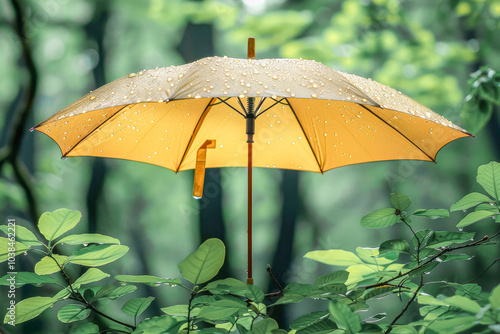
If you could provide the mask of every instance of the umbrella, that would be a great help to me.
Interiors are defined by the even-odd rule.
[[[248,284],[252,283],[252,167],[283,168],[323,173],[336,167],[367,162],[406,159],[434,161],[439,150],[451,141],[471,134],[398,91],[369,79],[335,70],[315,61],[300,59],[255,59],[254,38],[249,38],[248,59],[238,59],[226,57],[208,57],[188,64],[140,71],[114,81],[90,93],[33,128],[52,138],[59,146],[64,157],[81,156],[94,156],[135,160],[165,167],[176,172],[195,168],[194,197],[202,197],[204,168],[248,166]]]

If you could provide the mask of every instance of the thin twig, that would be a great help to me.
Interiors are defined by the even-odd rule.
[[[500,260],[500,258],[497,258],[485,269],[478,275],[475,277],[465,282],[464,284],[467,284],[476,280],[486,273],[494,264]]]
[[[444,254],[457,250],[471,247],[478,246],[496,237],[500,234],[500,230],[491,237],[485,236],[481,239],[476,241],[469,244],[454,247],[442,249],[440,252],[433,256],[422,264],[406,272],[398,274],[392,278],[385,281],[365,286],[366,289],[371,288],[382,286],[387,284],[397,279],[408,275],[420,269],[426,265],[434,261],[438,258]]]
[[[394,319],[389,326],[385,333],[385,334],[389,334],[392,331],[393,327],[395,324],[400,318],[408,309],[410,305],[416,298],[420,289],[421,289],[424,284],[423,283],[423,275],[421,275],[420,280],[419,286],[418,287],[415,291],[413,295],[402,310]]]
[[[267,269],[266,269],[271,277],[271,278],[275,283],[278,287],[281,293],[285,290],[283,288],[277,279],[276,278],[272,271],[272,269],[270,265],[268,265]]]

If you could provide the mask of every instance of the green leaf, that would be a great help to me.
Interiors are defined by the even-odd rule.
[[[306,284],[302,284],[294,282],[292,282],[285,287],[283,292],[285,295],[292,294],[298,294],[303,296],[307,296],[314,288],[312,285]]]
[[[448,246],[454,243],[462,243],[471,240],[474,236],[476,232],[469,232],[471,233],[463,232],[457,232],[439,231],[435,231],[429,238],[427,242],[427,247],[431,247],[435,248]]]
[[[426,217],[432,219],[445,218],[449,217],[449,213],[448,210],[444,209],[427,209],[429,210],[423,209],[419,209],[412,213],[412,215],[417,216],[421,216]]]
[[[419,248],[418,247],[418,242],[420,241],[421,246],[425,246],[425,245],[430,238],[431,238],[434,233],[434,231],[429,229],[424,229],[426,230],[421,230],[417,232],[416,233],[412,238],[412,244],[415,249]]]
[[[498,201],[500,201],[500,164],[497,162],[490,162],[489,164],[483,165],[478,168],[478,172],[476,180],[486,191]]]
[[[354,253],[339,249],[333,249],[331,250],[325,250],[311,251],[307,253],[304,257],[326,264],[330,265],[345,266],[350,266],[356,264],[363,264],[363,261],[357,256]]]
[[[493,202],[493,200],[487,196],[483,194],[475,192],[468,194],[461,199],[455,203],[450,207],[450,211],[452,211],[465,210],[477,205],[485,202],[490,203],[488,202]]]
[[[204,283],[216,276],[224,262],[225,254],[225,246],[219,239],[213,238],[205,241],[195,252],[191,254],[184,260],[178,264],[178,266],[183,277],[195,285]]]
[[[407,241],[402,239],[391,239],[393,240],[388,240],[382,243],[379,248],[379,254],[381,255],[389,252],[394,251],[398,253],[410,253],[410,247]]]
[[[348,272],[344,270],[338,270],[338,271],[317,277],[315,281],[315,286],[316,288],[320,288],[328,286],[335,284],[344,284],[347,280],[349,276]]]
[[[398,221],[399,217],[396,213],[395,208],[387,208],[383,209],[380,209],[366,215],[361,219],[361,226],[369,228],[381,228],[393,225]]]
[[[68,262],[81,265],[86,266],[94,267],[104,265],[112,262],[120,258],[127,253],[129,249],[127,246],[119,245],[92,245],[81,249],[73,253],[73,255],[68,258]]]
[[[395,209],[397,209],[401,211],[403,211],[409,207],[411,203],[411,202],[410,198],[406,195],[398,193],[392,193],[391,196],[391,202]]]
[[[70,333],[71,334],[99,334],[99,328],[96,324],[90,323],[82,323],[75,326]]]
[[[134,317],[134,318],[138,316],[147,309],[151,303],[155,298],[153,297],[149,297],[145,298],[135,298],[131,299],[125,303],[121,309],[123,312],[128,314]]]
[[[172,317],[168,315],[159,316],[146,319],[139,324],[138,324],[136,329],[132,334],[156,334],[177,333],[180,327],[185,321],[178,321]]]
[[[91,312],[91,310],[82,305],[73,304],[69,304],[62,307],[58,312],[57,317],[61,322],[65,323],[69,323],[86,319]]]
[[[490,119],[493,112],[493,105],[488,101],[482,99],[477,95],[475,94],[463,104],[462,108],[461,117],[466,127],[470,132],[475,133],[480,131],[487,123]]]
[[[343,334],[346,332],[343,330],[339,330],[337,326],[336,326],[334,322],[328,319],[324,319],[320,321],[311,325],[311,326],[307,327],[297,330],[296,334]],[[292,331],[289,333],[293,333]]]
[[[173,279],[169,278],[162,278],[154,276],[148,275],[118,275],[113,278],[121,282],[130,283],[141,283],[156,286],[162,284],[168,284],[173,286],[181,284],[181,280],[178,278]]]
[[[353,313],[347,305],[339,302],[334,301],[330,301],[329,306],[329,311],[332,316],[333,320],[337,323],[338,327],[346,330],[346,334],[354,334],[360,332],[361,330],[360,318],[357,314]]]
[[[280,298],[274,303],[269,306],[273,306],[280,305],[284,304],[297,303],[301,301],[306,297],[300,294],[287,294]]]
[[[100,244],[120,244],[120,241],[117,239],[109,236],[98,234],[73,234],[75,235],[70,235],[63,238],[57,241],[54,245],[59,244],[77,245],[84,244],[89,244],[93,243]]]
[[[40,245],[42,244],[31,231],[24,227],[16,224],[15,227],[15,238],[27,246],[35,246]],[[8,234],[13,232],[9,229],[13,228],[6,225],[0,225],[0,230],[4,232],[8,237],[10,235]]]
[[[75,281],[74,284],[86,284],[99,281],[110,276],[109,274],[103,272],[99,269],[95,268],[89,268],[86,272]]]
[[[368,300],[372,298],[380,299],[386,296],[396,289],[396,290],[398,289],[390,286],[386,287],[382,286],[383,287],[378,287],[374,289],[372,289],[368,292],[366,294],[364,297],[364,300]]]
[[[35,273],[31,272],[18,272],[14,275],[8,274],[0,278],[0,285],[7,285],[7,286],[11,285],[11,282],[15,282],[16,288],[21,286],[25,284],[30,284],[36,286],[41,286],[47,283],[52,283],[54,284],[58,282],[53,278],[49,276],[41,276]],[[13,277],[15,278],[9,281]]]
[[[391,333],[396,334],[418,334],[418,332],[414,327],[407,325],[396,325],[391,328],[393,328],[391,332]]]
[[[489,301],[492,309],[495,310],[500,309],[500,285],[497,285],[493,290],[490,296],[489,297]]]
[[[34,270],[36,274],[41,275],[46,275],[61,271],[61,267],[64,268],[67,257],[62,255],[53,254],[52,257],[46,256],[41,259],[35,266]]]
[[[380,256],[379,258],[379,249],[375,248],[363,247],[357,247],[356,250],[357,254],[362,261],[369,264],[384,265],[389,264],[393,262],[397,259],[397,257],[391,258],[386,257],[388,254],[385,256]]]
[[[497,206],[493,203],[487,203],[489,204],[484,203],[476,206],[474,209],[475,213],[477,211],[488,211],[494,214],[498,214],[499,212],[499,210]]]
[[[8,258],[12,256],[16,256],[22,253],[24,253],[30,250],[30,248],[26,245],[18,241],[13,241],[11,242],[8,238],[0,237],[0,263],[8,260]]]
[[[40,231],[49,242],[57,238],[63,234],[76,226],[80,220],[82,215],[79,211],[74,211],[66,209],[59,209],[53,212],[47,212],[43,213],[38,222],[38,227]]]
[[[173,316],[182,316],[187,317],[189,310],[189,305],[174,305],[172,306],[161,308],[161,312],[162,311],[167,314]],[[196,314],[192,314],[193,316]]]
[[[239,311],[242,307],[231,307],[219,306],[215,306],[207,305],[209,306],[205,306],[201,307],[200,311],[198,314],[197,318],[202,318],[208,320],[215,321],[224,319],[234,314]]]
[[[472,212],[470,213],[465,217],[457,224],[457,228],[460,228],[473,224],[482,220],[489,217],[493,217],[495,215],[491,212],[487,211],[475,211],[477,212]]]
[[[266,318],[262,320],[254,323],[252,327],[252,334],[272,334],[273,329],[274,330],[279,329],[279,327],[277,323],[274,319],[268,318]]]
[[[257,303],[261,303],[264,300],[265,296],[263,292],[258,286],[252,285],[248,285],[247,287],[248,291],[245,294],[246,297],[253,302]]]
[[[458,295],[457,295],[444,299],[446,300],[442,300],[447,304],[451,306],[456,307],[470,313],[477,314],[481,309],[481,307],[477,302],[470,299],[466,297]]]
[[[232,294],[242,296],[244,296],[247,291],[247,284],[243,283],[243,282],[233,278],[225,278],[227,279],[218,280],[208,283],[202,291],[209,291],[213,294]]]
[[[438,319],[429,324],[428,329],[432,330],[438,333],[445,333],[449,334],[456,333],[462,333],[466,331],[470,328],[476,325],[480,321],[474,316],[459,316],[461,317],[456,317],[442,320]]]
[[[316,311],[318,312],[314,312],[303,315],[296,319],[290,324],[290,328],[294,330],[299,330],[304,328],[309,327],[323,320],[328,318],[329,314],[329,312],[325,311]]]
[[[125,285],[117,287],[113,285],[107,285],[98,290],[98,291],[95,295],[95,299],[104,298],[112,299],[113,300],[133,292],[137,289],[137,287],[133,285]]]
[[[59,300],[49,297],[37,297],[39,296],[25,299],[15,304],[15,312],[14,316],[9,310],[6,315],[4,319],[4,323],[8,323],[11,321],[16,325],[32,319],[36,317]]]

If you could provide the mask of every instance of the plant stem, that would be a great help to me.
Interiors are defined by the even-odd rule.
[[[61,265],[57,262],[55,258],[50,255],[50,256],[56,263],[63,275],[68,285],[75,300],[80,302],[84,304],[87,308],[89,308],[97,314],[98,314],[114,322],[124,326],[135,330],[136,327],[120,321],[111,317],[97,309],[96,307],[86,301],[85,299],[79,291],[75,291],[73,288],[71,281],[69,277]]]
[[[365,286],[364,287],[365,289],[377,287],[385,285],[397,279],[408,275],[420,269],[424,266],[432,262],[444,254],[460,249],[478,246],[496,237],[500,234],[500,230],[491,237],[485,236],[481,239],[470,243],[465,245],[458,246],[451,248],[447,248],[443,249],[438,253],[420,265],[404,273],[401,273],[385,281]]]
[[[408,309],[410,305],[416,298],[420,289],[423,287],[423,275],[421,275],[420,278],[420,282],[418,287],[415,291],[413,295],[402,310],[394,319],[389,326],[385,333],[385,334],[389,334],[392,330],[392,329],[395,324],[399,319]]]

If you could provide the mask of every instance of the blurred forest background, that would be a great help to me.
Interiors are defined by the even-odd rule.
[[[227,264],[222,275],[244,280],[246,264],[246,169],[207,170],[204,199],[196,200],[191,197],[193,172],[176,173],[156,166],[121,160],[86,158],[60,159],[59,147],[46,136],[28,131],[31,127],[99,86],[130,73],[146,69],[180,64],[213,55],[245,58],[247,37],[256,37],[257,58],[303,58],[317,60],[336,69],[371,78],[399,90],[461,126],[460,114],[466,95],[469,75],[484,65],[500,70],[500,0],[344,0],[228,0],[206,1],[162,0],[121,1],[85,0],[9,1],[0,1],[0,158],[0,212],[2,217],[17,217],[17,222],[33,230],[40,213],[64,207],[82,211],[84,223],[78,232],[96,232],[113,236],[132,248],[126,256],[105,270],[112,274],[148,274],[167,277],[179,277],[178,264],[206,238],[219,237],[227,246]],[[437,155],[437,164],[414,161],[381,162],[340,168],[322,175],[313,173],[264,169],[255,169],[254,177],[254,278],[259,287],[275,289],[266,272],[266,265],[271,264],[279,281],[308,283],[332,269],[302,257],[309,250],[337,248],[353,251],[359,246],[377,247],[383,238],[409,238],[407,231],[396,227],[374,231],[360,228],[361,216],[388,205],[390,192],[403,192],[412,198],[413,208],[447,208],[468,192],[481,190],[475,179],[477,166],[500,159],[500,130],[496,109],[490,122],[474,138],[460,139],[448,145]],[[500,257],[489,248],[484,255],[479,248],[473,261],[463,264],[447,263],[439,274],[451,281],[464,282],[475,277]],[[153,291],[143,288],[139,296],[157,295],[149,314],[161,314],[160,307],[185,302],[187,297],[183,291],[167,288]],[[2,333],[46,333],[56,321],[33,320],[18,327],[0,326]],[[487,290],[499,283],[500,269],[498,262],[477,281]],[[17,261],[18,270],[31,270],[37,259],[21,256]],[[451,230],[462,216],[455,212],[450,218],[433,222]],[[48,295],[52,292],[26,287],[17,293]],[[0,300],[2,318],[8,301],[2,286]],[[294,319],[294,308],[308,307],[305,302],[285,311]],[[54,311],[48,310],[44,318],[56,317]],[[387,308],[400,306],[395,298]],[[482,230],[477,235],[490,234],[492,230]],[[415,220],[417,230],[426,227]],[[15,2],[20,6],[22,18],[15,8]],[[20,34],[19,27],[24,27],[24,37]],[[7,272],[3,263],[0,272]]]

